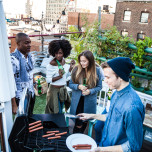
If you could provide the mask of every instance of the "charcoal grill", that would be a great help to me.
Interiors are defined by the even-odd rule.
[[[34,152],[32,151],[41,152],[70,152],[66,145],[66,139],[69,135],[69,133],[68,129],[66,125],[65,118],[64,114],[35,114],[31,116],[28,115],[28,111],[27,110],[26,114],[18,116],[15,121],[11,132],[9,137],[9,141],[10,147],[12,152]],[[54,139],[50,140],[46,138],[42,137],[42,135],[45,135],[47,131],[53,131],[55,130],[59,130],[59,132],[63,132],[67,131],[67,134],[60,136],[62,137],[58,139]],[[43,129],[33,132],[30,133],[28,127],[29,129],[29,123],[30,123],[40,120],[41,120],[43,127]]]

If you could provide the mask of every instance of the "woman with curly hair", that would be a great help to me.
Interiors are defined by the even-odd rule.
[[[101,67],[96,64],[95,63],[94,57],[91,51],[85,50],[87,51],[82,52],[78,57],[78,64],[72,71],[71,79],[69,83],[69,86],[72,90],[72,97],[71,102],[70,113],[76,115],[80,113],[96,113],[97,97],[97,92],[101,90],[102,86],[103,73]],[[75,121],[75,125],[73,131],[73,133],[83,133],[87,125],[87,122],[82,122],[82,120],[76,119]]]
[[[49,88],[47,92],[47,105],[46,103],[45,113],[61,113],[62,111],[63,105],[65,102],[65,108],[68,109],[70,105],[70,100],[65,86],[67,78],[69,77],[71,73],[70,73],[75,63],[75,62],[73,59],[70,64],[70,65],[65,63],[65,59],[63,58],[67,58],[70,54],[72,48],[71,45],[68,40],[54,40],[49,43],[49,54],[53,56],[54,57],[51,62],[47,65],[46,80],[48,84],[49,82]]]

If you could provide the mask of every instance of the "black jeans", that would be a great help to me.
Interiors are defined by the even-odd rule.
[[[73,131],[73,133],[83,133],[85,131],[87,124],[88,123],[81,120],[77,119],[75,121],[75,125]],[[77,107],[76,114],[76,115],[80,113],[83,113],[84,111],[84,96],[81,96]]]

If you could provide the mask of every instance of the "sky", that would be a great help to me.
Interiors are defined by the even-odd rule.
[[[24,14],[25,12],[25,6],[26,0],[2,0],[4,9],[4,12],[9,13],[18,14],[16,13]]]
[[[25,14],[25,5],[27,1],[28,0],[2,0],[4,8],[4,12],[8,14]],[[77,0],[78,4],[77,5],[78,8],[82,6],[82,4],[85,5],[87,4],[86,3],[92,4],[88,6],[85,6],[88,8],[86,9],[91,9],[93,12],[90,13],[97,13],[98,8],[97,6],[101,4],[102,5],[108,5],[112,6],[112,7],[115,11],[115,8],[116,0],[104,0],[106,1],[100,0]],[[43,14],[45,12],[46,2],[46,0],[30,0],[33,5],[33,10],[34,10],[32,15],[33,17],[35,16],[39,18],[41,15],[43,10]],[[92,8],[89,8],[90,7]]]
[[[28,0],[2,0],[4,9],[4,12],[8,14],[25,14],[25,5],[27,1]],[[32,4],[33,1],[34,6],[33,4],[34,12],[32,13],[36,13],[33,15],[37,14],[35,15],[41,15],[43,10],[44,13],[45,9],[45,4],[46,6],[45,1],[47,0],[30,0]]]

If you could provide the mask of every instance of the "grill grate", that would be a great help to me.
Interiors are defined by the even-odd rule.
[[[24,135],[24,139],[25,143],[24,142],[24,147],[30,150],[50,150],[60,152],[65,152],[63,151],[67,152],[69,151],[66,145],[66,138],[68,137],[69,133],[66,134],[61,136],[62,137],[58,139],[54,139],[50,140],[46,138],[48,137],[45,138],[41,136],[48,133],[45,132],[50,131],[59,130],[59,132],[64,132],[69,130],[66,128],[53,128],[49,129],[47,128],[43,128],[43,129],[31,133],[27,130]]]
[[[33,150],[41,152],[70,152],[66,145],[66,140],[69,135],[69,133],[60,136],[62,137],[58,139],[48,140],[46,136],[46,138],[42,137],[42,135],[45,135],[47,131],[50,131],[59,130],[59,132],[68,132],[68,128],[66,125],[65,118],[64,114],[35,114],[30,117],[28,115],[24,115],[18,116],[15,120],[12,130],[9,137],[9,142],[11,149],[12,152],[33,152]],[[30,133],[28,127],[29,129],[29,124],[39,120],[41,120],[42,126],[43,124],[43,129],[33,132]]]

